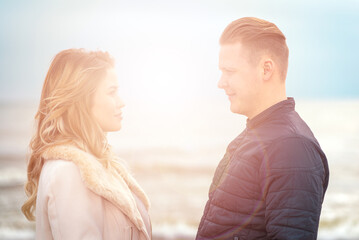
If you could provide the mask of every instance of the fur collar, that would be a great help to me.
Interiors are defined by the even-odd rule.
[[[114,204],[121,210],[140,231],[143,231],[148,239],[148,234],[145,225],[136,205],[136,201],[131,193],[135,194],[144,204],[148,212],[150,205],[149,200],[144,192],[128,171],[113,154],[108,168],[105,168],[96,157],[72,145],[60,145],[48,148],[43,154],[42,157],[46,160],[62,159],[74,162],[80,170],[81,177],[87,187],[91,190]]]

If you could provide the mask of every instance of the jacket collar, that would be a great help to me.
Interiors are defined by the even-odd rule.
[[[150,238],[141,215],[137,207],[136,201],[133,196],[132,193],[136,195],[144,204],[148,212],[150,205],[147,196],[123,164],[121,164],[119,159],[112,154],[113,158],[109,159],[110,163],[108,168],[105,168],[96,157],[72,145],[60,145],[47,148],[42,156],[46,160],[51,160],[60,159],[74,162],[80,170],[81,177],[86,186],[95,193],[108,200],[121,210],[138,229],[140,231],[145,235],[146,239],[150,239]]]
[[[295,103],[294,98],[288,97],[287,100],[284,100],[268,108],[253,118],[251,119],[247,119],[247,123],[246,125],[248,129],[252,129],[263,123],[267,121],[275,116],[292,111],[295,109]]]

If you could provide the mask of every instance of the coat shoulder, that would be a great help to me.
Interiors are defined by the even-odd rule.
[[[44,189],[49,190],[56,188],[57,189],[64,187],[69,187],[86,188],[81,177],[79,169],[76,164],[70,161],[65,160],[61,159],[57,159],[55,160],[46,160],[41,172],[39,183],[39,187],[43,187]]]
[[[63,178],[80,176],[80,173],[78,168],[76,164],[70,161],[61,159],[57,159],[55,160],[46,160],[46,161],[43,166],[41,173],[47,180],[53,180],[59,178]]]

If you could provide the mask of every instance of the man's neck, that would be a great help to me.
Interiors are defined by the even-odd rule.
[[[272,106],[282,101],[287,100],[287,97],[285,93],[283,94],[281,94],[274,97],[272,97],[262,101],[255,110],[251,113],[247,115],[248,119],[252,119],[259,114]]]

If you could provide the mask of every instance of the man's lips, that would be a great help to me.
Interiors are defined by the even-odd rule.
[[[228,97],[232,97],[236,95],[235,93],[230,93],[226,92],[226,94]]]
[[[232,101],[236,94],[232,92],[226,92],[226,96],[227,95],[230,102],[232,102]]]

